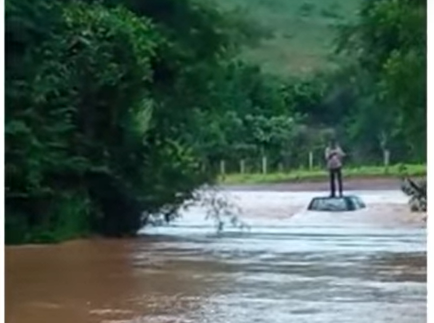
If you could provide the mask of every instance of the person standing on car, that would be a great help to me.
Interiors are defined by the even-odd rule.
[[[332,139],[329,144],[325,151],[325,157],[327,165],[328,170],[329,170],[331,198],[336,196],[336,187],[335,183],[337,180],[338,186],[339,197],[340,196],[342,197],[343,192],[342,183],[342,160],[345,154],[335,139]]]

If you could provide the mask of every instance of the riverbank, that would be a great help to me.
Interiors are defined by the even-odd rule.
[[[291,185],[301,185],[301,191],[304,184],[311,184],[316,185],[316,183],[327,182],[328,178],[328,173],[323,169],[315,169],[313,170],[296,170],[284,173],[277,173],[261,174],[257,173],[239,174],[229,174],[219,177],[219,183],[224,186],[249,185],[257,185],[261,184],[272,185],[280,184]],[[359,182],[364,183],[364,182],[375,183],[368,185],[375,188],[378,182],[386,182],[396,184],[404,174],[413,177],[421,177],[426,176],[427,170],[427,166],[419,163],[414,165],[396,165],[390,166],[387,170],[382,166],[368,166],[353,168],[344,168],[343,173],[344,181],[355,183]]]
[[[237,191],[277,191],[300,192],[329,191],[329,182],[325,179],[316,179],[316,180],[293,182],[267,183],[255,183],[227,184],[223,184],[221,186],[224,190]],[[344,191],[372,191],[395,190],[400,190],[400,179],[392,177],[361,177],[359,178],[348,178],[344,179]]]

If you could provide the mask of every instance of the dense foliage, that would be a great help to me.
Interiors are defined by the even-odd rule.
[[[421,162],[426,159],[426,1],[398,0],[370,0],[364,2],[360,15],[361,19],[358,24],[343,28],[339,49],[346,54],[356,59],[351,75],[355,83],[354,87],[360,94],[359,103],[354,112],[352,126],[353,134],[360,137],[369,132],[373,135],[381,138],[384,146],[390,147],[401,155],[405,155],[405,159]]]
[[[198,156],[188,143],[188,132],[192,133],[197,125],[192,123],[195,107],[190,103],[206,99],[207,76],[218,64],[220,57],[229,46],[228,39],[219,28],[219,17],[213,9],[192,5],[186,1],[114,2],[84,2],[57,3],[50,1],[41,1],[35,4],[29,0],[7,1],[6,8],[6,210],[7,241],[15,242],[60,240],[91,232],[97,232],[111,236],[133,234],[141,224],[143,210],[148,213],[178,205],[209,177],[198,168]]]
[[[321,152],[328,137],[334,134],[341,135],[344,146],[350,147],[352,159],[364,164],[387,147],[401,156],[400,162],[424,160],[425,120],[425,6],[418,2],[409,0],[366,0],[358,24],[343,28],[341,47],[345,49],[340,70],[297,78],[271,75],[239,57],[239,46],[252,44],[252,39],[263,36],[263,30],[255,29],[235,14],[224,14],[210,1],[178,0],[157,0],[51,1],[7,0],[6,5],[6,152],[6,242],[15,243],[58,241],[95,233],[110,236],[133,235],[152,213],[163,212],[168,220],[180,204],[191,196],[198,187],[214,181],[219,161],[226,160],[236,164],[243,158],[257,164],[262,156],[267,156],[271,166],[299,167],[306,164],[308,151]]]

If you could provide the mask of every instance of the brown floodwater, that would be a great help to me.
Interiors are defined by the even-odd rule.
[[[115,323],[139,322],[160,323],[185,322],[240,323],[263,322],[379,323],[383,322],[410,323],[426,322],[426,227],[419,219],[407,211],[406,198],[398,191],[358,192],[368,205],[368,209],[346,213],[316,213],[303,211],[314,192],[304,193],[247,191],[226,192],[241,207],[240,216],[250,227],[242,230],[228,226],[218,234],[212,221],[205,219],[205,209],[198,207],[187,209],[179,220],[167,226],[143,228],[140,238],[128,240],[100,240],[78,241],[52,246],[7,247],[5,251],[6,323],[78,323],[82,322]]]

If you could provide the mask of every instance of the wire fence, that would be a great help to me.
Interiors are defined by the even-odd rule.
[[[204,167],[211,167],[214,171],[221,175],[232,174],[260,174],[283,173],[289,173],[298,170],[318,170],[326,168],[325,157],[323,151],[310,151],[302,155],[298,155],[296,159],[289,156],[270,157],[266,155],[260,155],[255,158],[228,158],[210,161],[204,164]],[[395,157],[389,150],[385,150],[382,154],[368,158],[357,158],[357,156],[348,156],[344,161],[344,168],[357,168],[374,166],[383,169],[384,173],[387,174],[392,165],[401,165],[404,169],[406,162]]]

